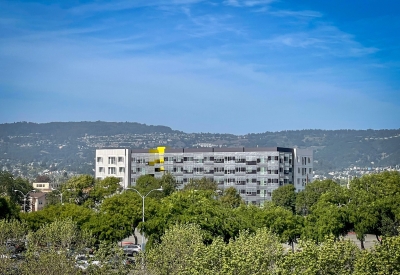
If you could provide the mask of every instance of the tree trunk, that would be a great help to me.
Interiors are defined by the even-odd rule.
[[[382,245],[381,237],[380,239],[378,234],[375,234],[376,238],[380,245],[381,243]]]

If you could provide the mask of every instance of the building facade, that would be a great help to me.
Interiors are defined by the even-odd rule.
[[[192,148],[170,149],[159,147],[155,149],[102,149],[96,150],[96,177],[101,179],[110,176],[120,177],[123,187],[134,186],[138,178],[143,175],[152,175],[159,178],[165,173],[171,173],[181,188],[193,179],[207,178],[216,182],[219,188],[224,189],[233,186],[247,203],[262,205],[265,201],[271,200],[272,192],[280,186],[288,184],[293,184],[297,191],[303,190],[308,182],[312,182],[313,174],[313,150],[306,149],[274,147],[270,148]],[[116,160],[123,156],[127,160],[124,178],[119,172],[118,162],[113,164],[113,158]],[[116,168],[110,170],[110,166]],[[130,158],[125,157],[130,154]]]

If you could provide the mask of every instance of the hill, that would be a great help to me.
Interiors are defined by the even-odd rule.
[[[97,122],[67,122],[35,123],[23,122],[0,124],[0,169],[15,170],[18,166],[17,173],[26,174],[25,166],[39,167],[54,170],[60,170],[75,171],[79,173],[93,173],[95,149],[105,147],[149,148],[161,145],[178,148],[185,147],[217,146],[228,147],[269,147],[273,146],[290,147],[309,147],[314,148],[315,170],[322,173],[354,166],[366,167],[381,166],[394,166],[400,164],[400,129],[370,130],[305,130],[253,133],[242,135],[211,133],[186,133],[169,128],[171,127],[149,125],[131,122]]]

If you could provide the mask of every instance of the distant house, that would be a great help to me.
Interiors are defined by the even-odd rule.
[[[43,192],[47,193],[50,192],[55,189],[59,188],[59,184],[46,182],[38,182],[31,184],[33,185],[33,189]]]
[[[33,212],[41,210],[45,207],[46,203],[46,198],[47,194],[44,192],[33,192],[31,193],[30,194],[30,198],[31,212]]]

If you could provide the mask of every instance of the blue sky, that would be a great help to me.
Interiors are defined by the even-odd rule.
[[[127,121],[166,126],[187,132],[218,132],[239,134],[302,129],[400,129],[400,2],[396,0],[331,1],[309,0],[228,0],[224,1],[174,0],[54,1],[0,1],[0,123],[23,121],[39,122],[66,121]]]

